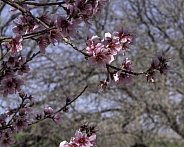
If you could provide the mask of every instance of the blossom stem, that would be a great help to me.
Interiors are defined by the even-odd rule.
[[[66,38],[64,38],[64,41],[68,44],[74,48],[72,49],[74,49],[79,52],[83,54],[84,56],[89,57],[91,56],[86,53],[80,50],[70,41]]]
[[[106,64],[106,67],[109,67],[116,70],[120,70],[125,73],[129,73],[128,74],[139,76],[137,75],[145,74],[146,76],[147,72],[148,71],[144,72],[135,72],[129,71],[119,68],[116,67],[109,64]],[[109,69],[108,70],[109,72]]]

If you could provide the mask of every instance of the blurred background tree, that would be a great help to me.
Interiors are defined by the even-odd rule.
[[[56,124],[48,120],[42,122],[32,126],[22,132],[17,134],[15,147],[57,147],[62,140],[67,140],[74,135],[76,129],[82,124],[86,122],[91,122],[97,124],[98,131],[97,134],[97,147],[154,147],[180,147],[184,146],[184,53],[184,0],[111,0],[100,14],[95,17],[89,30],[93,33],[102,37],[105,32],[112,32],[117,29],[122,27],[133,32],[136,38],[135,44],[131,46],[127,55],[133,62],[134,71],[144,71],[148,69],[152,60],[156,53],[163,52],[170,58],[170,69],[166,76],[156,77],[156,83],[147,83],[146,77],[142,76],[134,77],[132,83],[125,85],[113,87],[108,87],[103,93],[99,89],[99,82],[105,78],[106,74],[104,71],[88,64],[83,55],[66,45],[61,43],[55,46],[49,46],[46,50],[46,54],[38,56],[35,60],[30,62],[31,72],[26,76],[24,80],[26,84],[24,90],[33,95],[35,100],[35,106],[39,112],[46,104],[54,108],[58,108],[64,105],[67,98],[71,98],[77,95],[85,85],[89,85],[87,91],[74,103],[70,107],[68,112],[63,112],[60,123]],[[10,7],[1,2],[0,11],[0,32],[2,36],[6,34],[11,34],[11,28],[18,13],[17,11],[7,15]],[[77,37],[72,40],[79,49],[85,48],[86,36],[88,29],[84,29],[84,23],[78,29]],[[46,6],[38,9],[32,5],[32,11],[38,15],[46,11],[50,13],[58,12],[62,13],[61,7],[55,6]],[[21,52],[29,51],[29,58],[35,51],[35,47],[38,51],[38,48],[34,42],[24,42],[24,46],[28,46]],[[119,66],[125,57],[121,54],[113,64]],[[9,104],[13,105],[18,103],[11,98],[8,104],[1,102],[2,109]],[[46,0],[42,0],[41,2],[47,2]]]

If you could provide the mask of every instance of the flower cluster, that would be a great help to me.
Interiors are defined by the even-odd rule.
[[[78,147],[95,147],[96,134],[94,133],[96,133],[95,128],[94,126],[89,126],[86,124],[82,126],[81,125],[81,129],[77,130],[75,134],[75,137],[72,137],[70,141],[71,142],[63,141],[61,142],[59,147],[75,147],[73,146]]]
[[[121,31],[115,32],[113,36],[109,33],[105,33],[105,36],[103,40],[99,40],[101,39],[97,36],[92,36],[88,39],[86,47],[87,54],[91,57],[89,57],[89,62],[94,65],[98,65],[100,67],[106,67],[106,64],[110,64],[111,62],[115,60],[115,57],[119,51],[123,50],[124,52],[128,48],[129,44],[131,44],[133,40],[133,36],[132,34],[125,31],[124,33],[122,30],[123,29],[119,30]]]
[[[28,113],[29,113],[31,109],[31,105],[32,95],[28,96],[22,93],[19,93],[20,98],[22,99],[22,103],[20,104],[19,108],[15,109],[8,107],[6,109],[5,113],[1,114],[0,115],[0,146],[3,147],[9,147],[10,145],[10,144],[14,143],[14,141],[13,134],[18,131],[20,131],[24,128],[28,126]]]
[[[12,30],[14,30],[12,31],[16,34],[22,34],[20,35],[25,34],[27,34],[33,32],[37,27],[37,25],[33,18],[27,15],[19,15],[18,18],[17,22],[13,22],[15,23],[15,25]]]
[[[15,94],[18,92],[22,101],[20,105],[15,109],[8,107],[5,113],[0,114],[0,146],[4,147],[8,147],[14,142],[13,133],[20,131],[29,125],[34,124],[47,118],[51,119],[57,123],[60,119],[59,111],[67,112],[69,108],[67,106],[73,102],[68,97],[66,100],[66,105],[62,108],[55,112],[51,107],[45,107],[43,113],[36,114],[32,123],[30,117],[28,117],[31,106],[32,96],[28,96],[21,91],[21,87],[24,83],[20,78],[23,74],[28,73],[30,69],[28,65],[25,57],[21,55],[22,45],[22,41],[25,39],[31,39],[35,41],[39,47],[41,53],[45,53],[46,47],[51,44],[59,43],[71,37],[75,37],[77,30],[77,26],[83,21],[88,27],[89,23],[89,19],[100,11],[104,5],[109,0],[64,0],[59,6],[67,13],[62,15],[55,14],[51,14],[47,11],[43,14],[41,16],[35,17],[25,3],[25,1],[19,1],[9,2],[7,3],[17,8],[22,12],[14,23],[16,25],[12,28],[14,35],[11,37],[2,37],[0,43],[5,40],[4,46],[7,50],[7,54],[3,56],[0,73],[0,90],[5,98],[9,94]],[[121,50],[124,56],[130,44],[132,44],[134,40],[134,36],[124,29],[120,29],[112,34],[107,32],[102,40],[97,36],[88,37],[85,53],[75,48],[77,50],[86,55],[90,64],[100,66],[98,67],[106,68],[108,73],[105,80],[100,82],[101,89],[104,90],[109,82],[113,85],[124,84],[128,83],[132,81],[132,75],[147,74],[147,81],[154,82],[154,75],[156,70],[163,74],[168,70],[168,61],[163,54],[158,55],[153,61],[150,68],[144,73],[134,73],[132,67],[132,62],[127,58],[124,59],[120,68],[109,65],[115,60],[117,55]],[[76,131],[75,136],[69,142],[65,141],[60,143],[60,147],[95,147],[96,133],[95,127],[86,124]]]
[[[42,113],[38,113],[35,115],[35,119],[37,120],[40,120],[44,118],[52,118],[52,120],[56,123],[58,123],[60,119],[60,114],[58,113],[54,113],[54,110],[50,107],[45,107],[44,110],[44,115],[40,114]]]
[[[30,112],[31,112],[32,102],[33,97],[30,94],[29,96],[23,93],[19,93],[19,97],[20,97],[22,101],[19,107],[15,109],[8,107],[6,109],[5,113],[1,114],[0,115],[0,146],[3,147],[9,147],[14,141],[13,134],[23,129],[29,125],[27,124],[31,124],[32,116]],[[56,123],[58,123],[60,119],[60,114],[58,113],[54,113],[54,110],[50,107],[45,107],[44,110],[44,115],[40,114],[36,114],[36,115],[33,121],[33,122],[42,120],[40,119],[50,118]]]
[[[43,15],[36,17],[32,15],[29,8],[24,4],[17,4],[24,9],[27,13],[23,12],[19,15],[17,19],[14,23],[15,25],[12,30],[14,34],[12,37],[3,44],[7,51],[8,56],[4,57],[1,65],[0,80],[0,89],[3,93],[4,98],[9,94],[14,94],[19,92],[19,96],[22,100],[22,102],[18,108],[14,109],[8,107],[5,113],[0,115],[0,146],[4,146],[9,147],[13,142],[14,144],[13,133],[20,131],[24,128],[28,126],[28,122],[30,125],[30,117],[28,120],[28,113],[31,106],[25,101],[28,100],[32,101],[32,97],[22,93],[21,90],[21,86],[23,85],[23,81],[19,77],[23,75],[24,73],[28,73],[30,69],[24,56],[22,56],[20,52],[22,49],[22,41],[26,38],[30,38],[35,40],[40,49],[40,53],[45,53],[45,50],[48,45],[51,44],[55,45],[56,41],[59,44],[63,39],[65,37],[74,37],[76,33],[76,29],[77,25],[83,21],[88,24],[88,19],[101,10],[102,7],[105,2],[105,0],[84,1],[80,0],[74,1],[66,0],[63,7],[66,12],[66,16],[62,16],[54,14],[50,14],[46,11]],[[96,135],[91,133],[90,136],[85,133],[82,133],[80,130],[76,132],[76,137],[71,139],[72,144],[80,145],[93,146]],[[55,113],[51,107],[46,107],[44,110],[44,114],[36,114],[35,118],[37,123],[38,122],[46,118],[51,118],[55,123],[59,122],[60,118],[59,113]],[[69,107],[64,107],[63,112],[67,111]],[[11,11],[17,10],[11,8]]]
[[[3,96],[5,97],[9,94],[14,94],[18,91],[19,93],[21,90],[21,86],[23,85],[23,81],[20,79],[19,79],[18,75],[23,75],[24,73],[28,73],[28,72],[30,69],[28,65],[27,63],[26,65],[26,60],[24,56],[13,56],[15,57],[9,56],[8,60],[7,61],[3,61],[1,67],[2,67],[1,72],[2,70],[0,77],[0,91],[3,91]]]
[[[130,44],[133,42],[133,35],[127,31],[123,31],[123,29],[120,29],[120,30],[114,33],[114,35],[112,35],[109,33],[105,33],[105,36],[103,40],[99,40],[101,39],[97,36],[92,36],[88,39],[86,47],[86,53],[88,54],[89,58],[89,63],[93,65],[97,65],[100,67],[106,67],[108,70],[109,77],[105,80],[100,82],[100,86],[103,91],[107,86],[107,84],[109,81],[110,80],[111,85],[125,84],[131,82],[132,80],[132,75],[130,74],[132,70],[131,64],[132,65],[131,61],[127,58],[126,57],[122,63],[122,64],[121,68],[115,68],[115,70],[111,71],[109,69],[109,64],[114,61],[116,56],[119,53],[117,52],[123,51],[124,56],[125,54],[125,53]]]
[[[88,23],[88,19],[95,15],[98,12],[102,10],[102,8],[104,5],[108,0],[77,0],[73,2],[72,0],[65,0],[66,4],[67,15],[69,15],[69,18],[82,18],[84,21]]]
[[[115,70],[114,72],[110,72],[110,75],[111,81],[110,81],[112,85],[125,84],[130,83],[132,80],[132,76],[129,72],[133,71],[132,70],[132,66],[131,68],[132,62],[127,58],[126,57],[122,64],[122,69],[124,70]]]
[[[154,58],[151,64],[151,67],[148,69],[147,74],[147,81],[150,82],[154,82],[155,74],[155,72],[156,70],[160,72],[160,74],[166,74],[169,69],[168,60],[164,54],[163,53],[159,53],[156,58]]]
[[[11,40],[7,43],[4,44],[5,48],[7,48],[8,51],[10,51],[10,56],[14,57],[16,54],[18,52],[22,50],[22,40],[23,40],[21,36],[22,35],[17,34],[13,36]]]
[[[88,0],[86,1],[82,0],[78,0],[74,2],[69,0],[65,0],[65,6],[63,6],[63,7],[66,12],[67,16],[62,16],[54,14],[49,14],[47,10],[44,14],[39,17],[38,16],[39,21],[42,21],[45,25],[39,23],[29,15],[25,14],[23,15],[19,15],[18,19],[15,23],[15,25],[12,30],[16,34],[16,38],[14,39],[13,37],[12,42],[13,43],[9,42],[11,51],[13,53],[18,50],[17,46],[16,49],[14,46],[19,44],[19,51],[21,48],[21,44],[19,43],[23,40],[19,39],[21,35],[27,34],[35,32],[44,30],[46,26],[47,27],[49,28],[53,27],[55,29],[51,29],[50,32],[47,32],[39,37],[34,40],[36,40],[39,47],[41,53],[45,53],[45,49],[50,43],[54,44],[57,40],[58,43],[62,41],[62,38],[67,37],[74,37],[76,33],[76,27],[83,19],[86,23],[89,18],[90,18],[102,9],[103,4],[107,1],[105,0],[96,0],[92,1]],[[25,4],[24,7],[26,7],[28,11],[29,10]]]
[[[71,37],[75,36],[76,32],[76,26],[81,22],[76,19],[69,20],[67,17],[62,16],[54,14],[48,14],[48,12],[46,12],[46,13],[39,17],[38,17],[45,25],[49,27],[49,28],[54,27],[54,29],[52,29],[48,32],[45,33],[41,35],[34,40],[36,40],[39,47],[41,53],[45,53],[45,49],[51,42],[54,46],[56,41],[58,42],[58,43],[62,41],[62,38],[67,37]],[[45,29],[43,25],[39,24],[31,17],[27,15],[20,15],[17,22],[13,22],[15,23],[15,26],[13,28],[13,32],[18,36],[26,34],[44,30]],[[19,40],[14,43],[14,44],[19,41],[20,43],[20,40],[16,39]],[[10,47],[15,50],[13,47]]]
[[[12,130],[9,128],[7,129],[6,129],[2,131],[0,131],[0,143],[1,147],[9,147],[11,143],[12,144],[15,143],[13,136]]]

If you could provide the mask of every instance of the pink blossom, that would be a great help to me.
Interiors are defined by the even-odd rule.
[[[31,101],[33,101],[33,98],[35,98],[31,95],[30,94],[27,98]]]
[[[112,41],[112,35],[108,32],[109,33],[105,33],[105,37],[103,41],[103,44],[107,45],[108,43]]]
[[[39,17],[38,18],[42,21],[48,25],[49,25],[50,21],[50,18],[48,14],[48,12],[47,10],[44,14]],[[32,29],[32,31],[36,32],[34,31],[40,31],[44,29],[44,26],[40,24],[35,24],[37,23],[33,24],[34,25]]]
[[[21,35],[17,35],[13,36],[11,41],[10,42],[6,44],[6,48],[7,46],[10,51],[10,55],[13,57],[14,57],[16,53],[22,50],[22,46],[21,41],[22,43],[22,39]]]
[[[23,64],[18,70],[18,74],[21,75],[23,75],[23,73],[28,73],[30,70],[29,65],[25,64]]]
[[[50,22],[50,17],[48,13],[49,13],[49,11],[45,11],[45,13],[39,17],[40,20],[47,24],[51,23]]]
[[[111,76],[111,84],[115,85],[120,79],[118,72],[115,72],[110,74]]]
[[[134,36],[126,30],[122,29],[120,29],[120,30],[114,33],[114,38],[119,40],[121,46],[124,51],[126,51],[126,50],[130,44],[132,44],[134,41]]]
[[[40,51],[41,53],[45,54],[45,49],[50,43],[49,38],[47,34],[44,34],[44,35],[38,38],[37,40],[38,46],[39,44]]]
[[[162,53],[158,54],[158,57],[157,57],[159,61],[159,70],[161,74],[164,74],[168,71],[169,67],[168,62],[167,64],[168,60],[164,54]]]
[[[65,17],[59,16],[57,18],[57,26],[59,30],[60,28],[62,35],[65,37],[69,37],[67,36],[73,37],[76,33],[76,31],[75,24],[68,21]]]
[[[85,124],[81,126],[81,129],[77,130],[75,134],[75,137],[72,137],[69,143],[67,141],[63,141],[61,142],[59,147],[95,147],[96,134],[95,133],[94,126],[88,126],[88,124]],[[82,129],[83,131],[80,130]],[[84,132],[86,133],[83,133]]]
[[[12,109],[8,106],[6,109],[5,114],[8,116],[12,115],[13,113]]]
[[[103,91],[106,89],[108,82],[107,84],[107,80],[103,80],[105,81],[100,81],[100,90]]]
[[[109,65],[113,60],[114,62],[114,56],[111,54],[109,52],[105,47],[104,49],[104,45],[100,43],[99,43],[95,46],[95,50],[93,52],[93,56],[89,58],[89,62],[94,65],[96,65],[96,64],[100,67],[106,67],[107,62]]]
[[[102,9],[108,1],[109,0],[94,0],[92,1],[88,1],[92,4],[93,10],[93,14],[95,14],[100,11],[102,10]]]
[[[92,36],[91,38],[90,36],[90,40],[89,38],[87,42],[87,47],[86,48],[87,52],[89,55],[93,55],[94,49],[95,51],[95,47],[99,42],[100,44],[100,38],[97,36]]]
[[[131,60],[130,60],[127,58],[125,58],[122,64],[122,69],[124,69],[128,71],[132,71],[132,66],[131,68],[132,64]]]
[[[61,41],[63,37],[61,33],[58,29],[53,29],[55,30],[51,30],[49,35],[49,39],[52,44],[54,45],[55,41],[58,41],[58,43],[61,42]]]
[[[3,90],[4,91],[3,96],[6,97],[7,97],[8,94],[14,94],[17,92],[15,91],[20,91],[21,90],[20,87],[21,86],[23,85],[23,81],[22,81],[19,79],[14,77],[12,78],[8,78],[4,77],[1,82],[0,90]]]
[[[156,69],[158,69],[159,65],[159,60],[160,59],[157,58],[153,59],[153,60],[151,64],[151,68]]]
[[[19,15],[18,20],[17,22],[13,22],[17,25],[13,27],[13,31],[14,33],[25,34],[32,32],[33,32],[33,27],[34,29],[36,24],[37,25],[33,18],[27,15]]]
[[[25,60],[26,62],[25,57],[22,56],[18,57],[17,56],[13,57],[10,56],[7,62],[7,67],[10,67],[12,69],[16,69],[17,67],[17,69],[21,68],[21,64],[24,64]]]
[[[7,63],[7,66],[11,68],[12,69],[14,69],[16,61],[17,62],[18,61],[16,57],[12,57],[10,56]]]
[[[20,87],[24,84],[22,80],[19,79],[14,77],[13,79],[12,77],[12,80],[15,84],[15,90],[19,92],[21,91],[21,88]]]
[[[11,69],[7,69],[9,70],[6,70],[4,75],[6,75],[2,78],[6,78],[6,79],[14,77],[15,72]]]
[[[51,14],[50,17],[50,26],[52,27],[57,25],[57,17],[59,17],[55,14]]]
[[[15,119],[15,123],[14,121],[13,126],[16,131],[20,131],[24,128],[28,126],[28,120],[24,117],[19,116]]]
[[[62,141],[59,146],[60,147],[73,147],[70,145],[69,144],[67,141]]]
[[[35,26],[36,25],[37,25],[35,21],[32,17],[25,15],[23,16],[25,21],[24,24],[24,30],[25,34],[27,34],[33,32],[33,30]]]
[[[148,71],[147,77],[147,81],[152,82],[154,82],[154,78],[155,70],[157,70],[161,73],[159,74],[165,74],[169,69],[168,60],[164,54],[163,53],[159,53],[156,58],[152,60],[154,61],[152,61],[150,69]]]
[[[121,45],[122,44],[123,49],[126,49],[131,42],[132,42],[133,38],[133,36],[129,34],[126,35],[124,35],[120,40]]]
[[[92,134],[89,138],[90,141],[92,145],[92,147],[95,147],[96,134]]]
[[[3,96],[5,97],[9,94],[14,94],[15,92],[16,84],[14,83],[12,78],[7,78],[9,79],[4,78],[1,82],[1,86],[0,89],[4,91]]]
[[[51,107],[48,107],[44,108],[44,111],[45,115],[52,115],[53,113],[53,109]]]
[[[27,25],[30,25],[26,22],[29,22],[27,20],[27,16],[25,15],[19,15],[18,17],[18,21],[13,23],[16,25],[12,28],[14,29],[12,29],[15,34],[24,34],[25,32],[28,33],[30,31],[29,27],[31,27]]]
[[[29,103],[25,103],[27,104],[23,106],[25,107],[21,108],[23,109],[27,112],[29,112],[33,109],[31,109],[31,104]],[[31,95],[26,98],[30,99],[30,97]]]
[[[61,115],[60,117],[60,113],[59,115],[58,113],[53,116],[53,121],[56,123],[58,123],[60,119]]]
[[[31,31],[34,32],[40,31],[45,29],[44,28],[41,24],[35,24]]]
[[[12,28],[13,33],[18,34],[23,34],[24,27],[23,24],[20,24],[15,22],[13,22],[17,25]]]
[[[35,117],[36,120],[40,120],[42,118],[42,114],[39,112],[37,113],[36,113],[34,117]]]
[[[79,18],[79,17],[83,19],[86,24],[89,24],[88,20],[98,12],[102,10],[102,8],[105,4],[106,0],[96,0],[90,1],[92,0],[87,1],[81,0],[77,0],[73,3],[69,3],[69,1],[66,2],[67,13],[70,17],[70,18],[74,17],[72,18]],[[79,15],[76,15],[77,14]]]
[[[130,74],[126,73],[125,73],[120,70],[121,71],[115,71],[115,72],[110,74],[111,80],[111,85],[118,85],[130,83],[132,80],[132,76]]]
[[[96,139],[96,135],[92,135],[91,137],[87,137],[87,135],[82,133],[83,132],[77,131],[76,130],[75,136],[76,137],[72,139],[72,142],[76,144],[80,147],[93,147],[94,145],[92,142]]]
[[[8,129],[1,131],[0,132],[0,146],[3,147],[11,147],[9,146],[15,142],[13,138],[13,135],[11,129],[8,128]]]
[[[18,61],[14,63],[16,63],[16,69],[18,70],[18,74],[21,75],[23,75],[23,73],[27,73],[31,70],[30,69],[28,64],[25,64],[26,60],[26,57],[22,56],[20,56],[19,58],[18,56]]]
[[[146,77],[147,75],[147,82],[151,82],[151,83],[155,82],[155,72],[153,71],[148,73],[147,73]]]
[[[21,68],[21,65],[19,61],[15,62],[15,64],[14,69],[18,69]]]
[[[86,1],[82,0],[76,0],[75,5],[76,11],[78,11],[79,15],[83,18],[88,18],[92,16],[93,14],[93,12],[92,5]]]
[[[110,33],[105,33],[105,37],[103,41],[103,43],[110,52],[112,55],[117,55],[117,53],[121,50],[121,46],[118,40],[118,39],[112,37]]]
[[[27,112],[28,111],[24,108],[21,108],[19,111],[19,116],[23,117],[26,116]]]

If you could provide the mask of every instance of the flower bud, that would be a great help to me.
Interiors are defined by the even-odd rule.
[[[53,121],[56,123],[58,123],[60,119],[60,113],[59,115],[58,113],[53,116]]]
[[[45,115],[52,115],[53,113],[53,109],[50,107],[46,107],[44,110]]]

